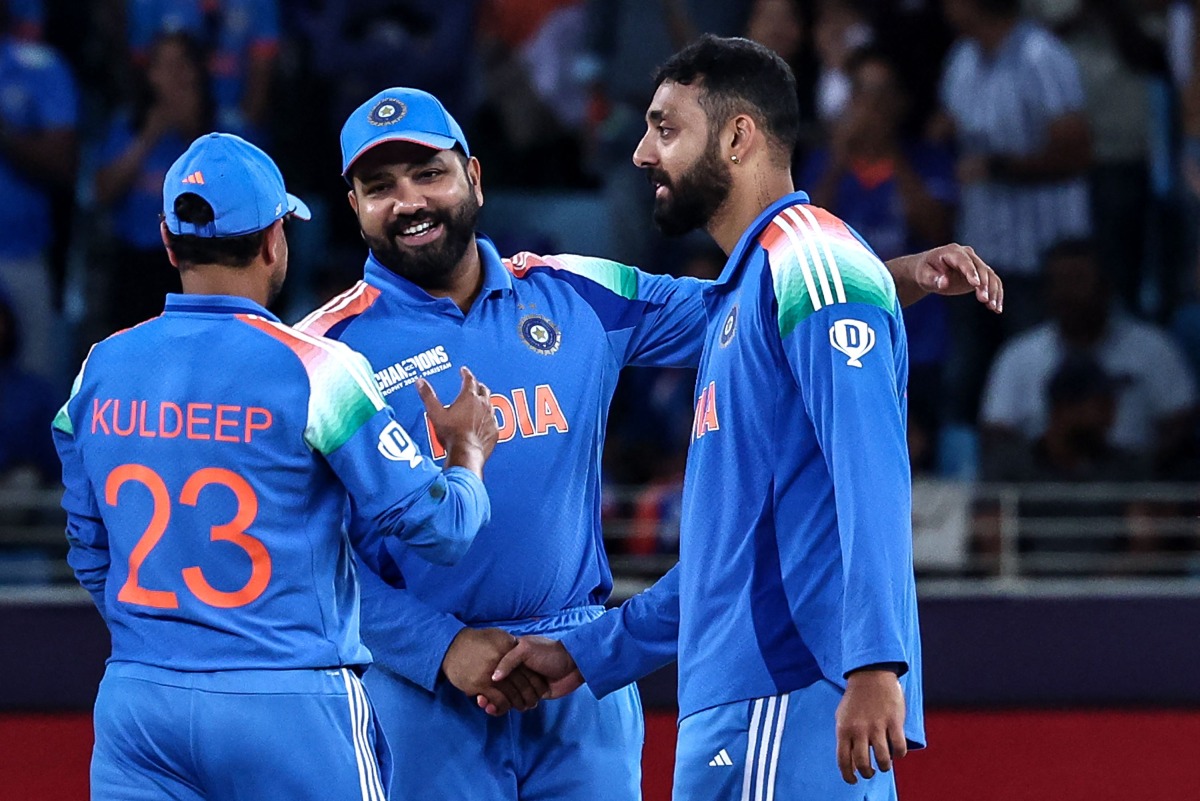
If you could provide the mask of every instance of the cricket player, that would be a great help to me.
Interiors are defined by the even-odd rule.
[[[871,801],[896,797],[891,761],[924,744],[919,633],[911,547],[911,488],[905,433],[907,350],[896,286],[886,268],[855,232],[793,188],[789,165],[799,126],[793,75],[778,55],[751,41],[704,36],[661,67],[644,135],[633,156],[655,187],[655,220],[667,234],[704,227],[728,255],[727,266],[702,296],[707,324],[697,382],[694,426],[685,475],[679,565],[651,589],[558,641],[529,638],[502,660],[497,679],[519,664],[545,673],[556,696],[584,682],[600,697],[665,662],[677,635],[680,718],[674,784],[676,801],[723,801],[772,798]]]
[[[457,123],[433,96],[417,90],[392,87],[374,96],[350,115],[341,132],[343,174],[350,183],[349,200],[370,250],[363,281],[299,323],[299,329],[339,340],[365,353],[388,403],[432,460],[445,453],[412,386],[422,378],[439,388],[448,385],[455,366],[470,361],[490,387],[501,440],[487,473],[493,518],[465,558],[455,566],[434,566],[402,552],[382,573],[389,584],[364,576],[362,633],[377,661],[365,678],[399,765],[393,799],[640,799],[641,711],[635,687],[623,687],[598,698],[586,691],[496,720],[474,707],[478,695],[496,711],[528,709],[530,675],[519,671],[496,683],[491,674],[518,634],[539,633],[556,638],[599,616],[613,585],[600,530],[600,460],[606,415],[620,369],[627,364],[696,366],[705,327],[704,282],[653,275],[603,259],[572,255],[503,257],[474,227],[483,198],[482,171]],[[981,301],[999,305],[999,284],[991,270],[962,247],[950,246],[893,262],[911,303],[931,289],[953,294],[974,290]],[[661,646],[667,661],[675,657],[674,638]]]
[[[481,471],[498,435],[485,388],[464,368],[461,394],[448,408],[424,385],[418,388],[446,453],[444,470],[425,457],[382,399],[364,359],[345,346],[285,327],[265,308],[285,279],[288,253],[283,221],[310,216],[304,203],[286,192],[279,170],[264,152],[236,136],[213,133],[197,139],[165,174],[162,234],[170,261],[180,269],[184,294],[168,296],[164,314],[94,345],[52,430],[63,466],[70,563],[112,632],[112,653],[96,699],[92,799],[384,801],[390,768],[385,744],[359,677],[371,658],[359,637],[354,555],[376,570],[394,547],[444,565],[460,559],[490,514]]]

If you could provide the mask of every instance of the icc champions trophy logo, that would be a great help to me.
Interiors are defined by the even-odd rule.
[[[834,349],[844,354],[848,357],[847,365],[862,368],[860,359],[874,347],[876,340],[875,332],[864,322],[851,319],[844,319],[836,322],[829,330],[830,343]]]

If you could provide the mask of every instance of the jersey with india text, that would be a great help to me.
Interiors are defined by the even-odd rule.
[[[742,236],[718,281],[704,291],[707,331],[696,390],[694,424],[685,477],[679,566],[650,590],[563,638],[593,690],[604,693],[645,671],[646,653],[626,643],[667,638],[678,616],[680,717],[723,704],[791,692],[824,678],[844,688],[848,672],[871,665],[892,665],[900,671],[907,704],[906,736],[916,745],[924,742],[919,641],[911,543],[911,491],[905,432],[908,355],[895,286],[883,263],[849,227],[796,192],[768,207]]]
[[[369,257],[363,281],[298,324],[301,329],[342,341],[367,356],[378,384],[397,417],[434,461],[444,458],[444,449],[430,430],[414,384],[419,376],[428,379],[445,403],[458,391],[457,367],[467,365],[488,387],[500,427],[499,442],[484,474],[492,504],[492,518],[462,561],[452,567],[434,566],[403,552],[383,575],[399,593],[363,581],[363,635],[381,662],[422,687],[433,688],[445,650],[464,624],[505,624],[605,602],[613,586],[600,528],[600,457],[608,408],[623,365],[696,366],[703,335],[702,281],[653,275],[611,261],[574,255],[542,256],[524,253],[503,260],[486,237],[477,237],[483,272],[483,289],[466,314],[449,298],[436,298]],[[673,657],[674,641],[662,645]]]

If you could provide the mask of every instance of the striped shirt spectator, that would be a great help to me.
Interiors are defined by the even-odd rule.
[[[1086,125],[1083,121],[1084,95],[1077,65],[1065,46],[1045,29],[1014,16],[1003,37],[993,43],[974,36],[968,26],[959,26],[966,36],[958,41],[949,54],[941,88],[941,102],[954,122],[960,151],[959,177],[963,181],[958,236],[1008,275],[1031,277],[1037,274],[1043,252],[1058,241],[1089,234],[1090,214],[1084,171],[1090,158]]]

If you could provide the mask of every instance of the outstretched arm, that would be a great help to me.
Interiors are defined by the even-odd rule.
[[[957,244],[948,244],[920,253],[895,258],[885,263],[895,282],[898,296],[903,306],[910,306],[930,294],[953,296],[974,292],[978,301],[997,313],[1003,312],[1003,283],[994,270],[981,259],[971,247]]]

